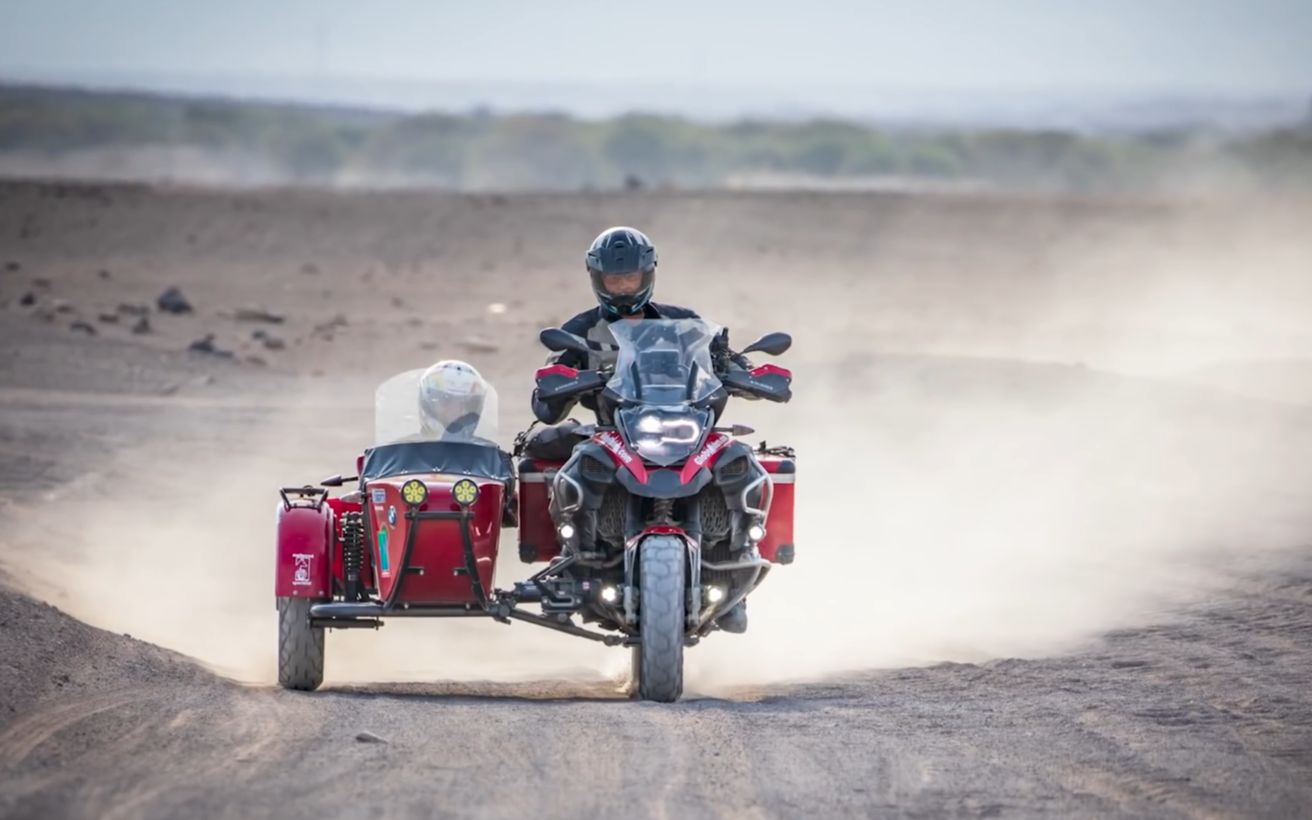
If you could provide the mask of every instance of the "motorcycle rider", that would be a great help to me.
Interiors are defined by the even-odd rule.
[[[585,255],[585,265],[598,306],[580,313],[562,325],[562,329],[592,343],[589,353],[570,350],[553,353],[546,361],[580,369],[595,369],[615,363],[617,342],[609,327],[615,322],[651,319],[699,319],[698,314],[688,308],[652,302],[658,260],[655,247],[646,234],[632,227],[616,226],[604,231],[596,237]],[[550,402],[541,400],[535,388],[532,397],[532,408],[537,420],[556,426],[541,431],[529,441],[526,450],[531,455],[564,460],[583,437],[575,432],[579,425],[572,420],[561,424],[578,400],[571,398]],[[742,355],[733,353],[728,346],[728,334],[726,329],[712,341],[711,352],[717,368],[751,368],[750,362]],[[744,632],[747,626],[746,599],[716,621],[720,628],[730,632]],[[584,407],[596,412],[595,397],[585,396],[581,401]]]
[[[585,265],[598,306],[581,312],[563,325],[561,329],[594,343],[595,349],[586,354],[572,350],[553,353],[547,361],[581,369],[595,369],[615,363],[615,339],[609,328],[615,321],[636,321],[644,319],[700,319],[692,309],[652,302],[658,260],[655,247],[644,232],[625,226],[615,226],[604,231],[596,237],[585,256]],[[532,400],[534,415],[545,424],[557,424],[565,418],[576,402],[572,398],[549,403],[540,400],[535,389]],[[746,358],[729,351],[727,331],[723,331],[712,344],[711,352],[718,366],[751,368]],[[583,397],[584,408],[595,411],[595,402],[592,397]]]
[[[419,377],[418,410],[421,431],[419,440],[495,444],[477,435],[488,393],[487,384],[473,366],[458,360],[443,360],[430,367]]]

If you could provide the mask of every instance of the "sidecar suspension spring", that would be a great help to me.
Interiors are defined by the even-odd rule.
[[[364,555],[364,527],[362,514],[358,512],[351,512],[343,514],[342,531],[342,551],[343,573],[345,581],[345,596],[347,601],[361,600],[362,594],[360,576]]]

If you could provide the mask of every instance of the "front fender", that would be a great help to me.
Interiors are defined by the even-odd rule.
[[[333,511],[329,505],[289,507],[280,503],[277,509],[277,528],[275,578],[275,593],[276,597],[331,598],[331,547],[333,532]]]

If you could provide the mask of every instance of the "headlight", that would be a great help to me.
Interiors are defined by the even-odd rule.
[[[706,429],[708,412],[686,407],[664,408],[640,407],[619,411],[619,422],[631,447],[646,461],[662,466],[666,466],[685,459],[694,453],[703,440]]]

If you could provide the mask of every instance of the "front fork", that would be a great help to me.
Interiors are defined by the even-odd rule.
[[[685,622],[690,636],[702,621],[702,590],[701,577],[702,565],[700,540],[685,531],[670,532],[670,528],[657,528],[640,533],[626,543],[624,559],[623,611],[626,624],[637,625],[639,596],[636,574],[637,557],[643,541],[649,536],[658,534],[679,536],[684,542],[686,549],[686,567],[688,575],[685,591]]]

